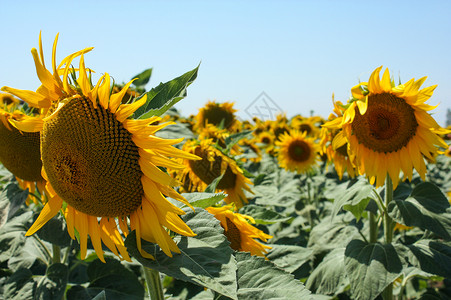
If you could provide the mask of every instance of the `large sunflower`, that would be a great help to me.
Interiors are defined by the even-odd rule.
[[[392,178],[394,189],[398,184],[401,169],[406,177],[412,180],[413,168],[417,170],[423,180],[425,179],[426,167],[424,158],[432,160],[439,151],[439,147],[447,148],[446,144],[439,135],[445,132],[427,112],[435,108],[424,103],[432,96],[436,85],[419,90],[426,79],[426,76],[418,80],[412,79],[405,83],[395,86],[387,68],[380,79],[381,66],[372,73],[368,82],[363,82],[352,88],[352,97],[342,117],[328,123],[329,128],[343,128],[342,132],[335,137],[334,142],[338,148],[345,143],[349,143],[348,152],[355,156],[355,162],[361,174],[366,174],[369,178],[371,183],[378,187],[383,185],[387,174]]]
[[[66,57],[58,67],[55,62],[57,37],[53,45],[52,58],[53,74],[45,68],[41,38],[39,40],[40,56],[36,49],[32,49],[38,76],[42,83],[36,92],[3,87],[2,89],[24,100],[32,106],[42,109],[46,114],[44,118],[28,118],[13,121],[14,126],[23,131],[41,132],[41,153],[44,177],[48,180],[46,188],[50,199],[26,235],[32,235],[61,210],[66,218],[68,231],[73,240],[78,233],[81,250],[81,259],[86,257],[88,234],[99,258],[104,262],[102,242],[114,253],[126,260],[130,260],[123,241],[123,235],[128,235],[128,226],[136,231],[138,248],[143,256],[152,257],[141,249],[141,238],[158,244],[168,256],[180,251],[166,230],[193,237],[193,232],[178,216],[185,213],[170,203],[163,195],[169,196],[190,205],[185,199],[171,188],[176,182],[158,167],[178,167],[169,157],[192,159],[196,157],[171,146],[182,139],[168,140],[155,137],[154,133],[168,124],[148,125],[160,119],[156,117],[139,120],[128,118],[146,102],[146,96],[130,104],[120,104],[131,82],[127,83],[120,92],[111,94],[110,76],[106,73],[100,79],[94,88],[88,78],[88,71],[85,67],[83,54],[93,49],[87,48]],[[69,80],[72,60],[80,55],[79,76],[72,86]]]
[[[319,146],[315,142],[313,138],[306,137],[307,133],[305,131],[301,133],[296,130],[291,130],[290,132],[286,132],[281,136],[280,141],[276,141],[278,162],[280,166],[285,169],[291,171],[295,171],[299,173],[309,172],[317,163],[318,159]]]
[[[229,204],[228,206],[218,207],[210,207],[205,209],[212,214],[220,221],[221,225],[224,229],[224,234],[230,242],[230,247],[237,251],[249,252],[253,255],[260,256],[265,256],[266,252],[273,247],[262,244],[255,239],[259,239],[264,242],[273,237],[267,234],[248,223],[250,222],[255,224],[255,220],[249,216],[233,212],[233,207]]]
[[[37,204],[37,198],[33,196],[37,188],[40,194],[43,193],[45,182],[41,174],[42,164],[40,154],[40,136],[39,132],[22,132],[13,126],[11,120],[18,120],[22,119],[26,116],[24,112],[19,110],[18,104],[18,100],[10,96],[9,97],[4,94],[0,94],[0,96],[5,103],[3,109],[0,109],[0,138],[2,142],[0,144],[0,161],[15,177],[21,188],[29,190],[29,195],[26,201],[28,205],[32,201]]]
[[[248,201],[245,195],[244,190],[251,192],[249,185],[253,184],[248,178],[244,176],[243,172],[234,160],[224,154],[215,147],[212,139],[205,139],[200,142],[196,140],[188,141],[183,145],[183,150],[203,158],[200,160],[183,160],[186,168],[178,173],[177,178],[181,181],[188,181],[191,187],[191,191],[203,191],[211,183],[222,174],[224,175],[217,185],[217,189],[226,193],[227,197],[224,199],[226,203],[234,203],[239,210]]]

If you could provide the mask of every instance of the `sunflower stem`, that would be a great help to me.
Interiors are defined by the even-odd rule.
[[[369,227],[370,225],[369,234],[369,243],[375,243],[377,242],[378,230],[378,226],[375,214],[369,212]]]
[[[386,245],[392,243],[393,237],[393,220],[385,210],[384,215],[384,233]],[[385,182],[385,206],[387,209],[389,204],[393,199],[393,183],[388,173]],[[393,283],[390,283],[383,292],[383,296],[384,300],[393,300]]]
[[[61,248],[58,246],[54,244],[52,244],[52,248],[53,252],[52,261],[54,263],[61,263]]]
[[[150,268],[143,266],[144,275],[148,289],[149,295],[151,300],[163,300],[164,298],[163,288],[159,272]]]

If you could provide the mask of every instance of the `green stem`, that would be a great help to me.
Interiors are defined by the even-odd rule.
[[[375,243],[377,242],[378,230],[378,226],[377,222],[376,217],[373,213],[369,212],[369,227],[370,225],[369,242],[371,243]]]
[[[67,263],[69,256],[69,255],[71,251],[71,245],[69,245],[66,249],[63,259],[62,263],[65,264]]]
[[[386,245],[392,243],[393,237],[393,222],[392,218],[388,214],[385,210],[384,217],[384,233]],[[385,182],[385,206],[387,209],[389,204],[393,199],[393,183],[388,173]],[[393,283],[390,283],[383,292],[383,296],[384,300],[393,300]]]
[[[53,263],[61,263],[61,256],[60,251],[61,253],[61,248],[58,246],[54,244],[52,244],[53,255],[52,260]]]
[[[164,298],[163,288],[162,285],[159,272],[150,268],[143,266],[144,275],[148,289],[149,295],[151,300],[163,300]]]

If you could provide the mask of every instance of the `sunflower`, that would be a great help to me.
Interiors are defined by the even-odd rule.
[[[35,204],[39,204],[37,198],[33,196],[37,189],[41,195],[43,194],[45,182],[41,174],[42,164],[40,154],[40,136],[39,132],[22,132],[13,126],[11,120],[18,120],[26,117],[24,112],[17,110],[17,106],[18,100],[11,96],[6,96],[5,94],[1,94],[5,107],[0,110],[0,137],[2,141],[0,144],[0,161],[15,177],[19,185],[23,190],[28,189],[29,193],[25,203],[29,204],[32,200]]]
[[[198,113],[196,117],[196,121],[195,130],[200,130],[205,127],[209,124],[212,124],[218,127],[222,127],[233,133],[239,126],[239,122],[236,118],[235,113],[237,110],[233,108],[234,103],[230,102],[218,103],[213,101],[209,101],[204,107],[200,108]]]
[[[280,140],[275,143],[278,148],[276,148],[279,165],[283,168],[290,171],[295,171],[299,173],[306,172],[312,169],[316,165],[318,158],[319,147],[315,142],[313,138],[306,137],[307,133],[305,132],[301,133],[296,130],[292,130],[291,132],[285,133],[281,136]]]
[[[251,217],[243,214],[233,212],[233,207],[229,204],[228,206],[218,207],[210,207],[205,209],[219,220],[221,225],[224,229],[224,234],[230,242],[230,247],[237,251],[249,252],[253,255],[260,256],[265,256],[267,250],[272,248],[272,247],[262,244],[255,239],[259,239],[264,242],[273,237],[267,234],[250,224],[249,221],[255,224],[255,220]]]
[[[352,96],[342,117],[329,122],[327,126],[331,128],[344,129],[336,135],[333,142],[337,148],[348,142],[348,152],[353,155],[360,174],[367,174],[371,184],[376,183],[376,187],[382,186],[388,173],[393,183],[393,189],[398,185],[400,170],[411,181],[414,167],[417,171],[425,181],[426,166],[423,158],[433,160],[439,151],[439,147],[447,148],[446,144],[439,135],[448,132],[437,124],[435,120],[426,112],[435,108],[424,103],[431,97],[436,85],[419,90],[426,79],[426,76],[418,80],[412,79],[405,83],[397,86],[391,81],[388,69],[386,69],[381,80],[379,76],[382,66],[376,69],[371,75],[368,83],[364,82],[357,85],[351,89]]]
[[[327,159],[329,162],[333,162],[334,167],[338,175],[340,180],[341,180],[345,171],[346,171],[351,178],[355,177],[358,173],[353,162],[352,162],[347,150],[348,144],[346,143],[341,145],[337,148],[332,142],[334,138],[342,129],[332,129],[325,127],[321,128],[320,154],[327,154]],[[344,109],[342,103],[333,99],[334,109],[335,114],[331,114],[327,120],[331,121],[342,117]]]
[[[244,190],[251,192],[249,185],[252,185],[252,182],[244,176],[243,172],[234,160],[222,153],[221,151],[214,147],[214,143],[212,139],[205,139],[200,142],[196,140],[188,141],[184,144],[183,149],[185,151],[202,158],[201,160],[183,160],[186,168],[178,172],[177,179],[185,183],[187,179],[191,187],[191,191],[202,191],[217,178],[223,174],[223,178],[218,182],[217,189],[226,193],[227,197],[224,199],[226,203],[234,203],[238,209],[248,202],[247,198],[244,193]]]
[[[53,74],[45,68],[41,38],[39,38],[40,56],[36,49],[32,50],[38,76],[42,84],[36,92],[3,87],[2,90],[13,94],[45,112],[45,118],[25,118],[12,123],[21,131],[41,132],[41,156],[43,164],[42,173],[47,180],[48,201],[26,235],[32,235],[61,210],[66,218],[68,232],[74,240],[76,233],[80,242],[81,258],[86,256],[88,235],[99,258],[104,261],[102,242],[114,253],[123,259],[130,260],[123,241],[130,228],[136,231],[138,249],[144,257],[153,258],[141,249],[141,239],[156,243],[169,257],[173,252],[180,253],[178,247],[169,235],[167,229],[186,236],[195,235],[179,216],[185,213],[169,202],[163,195],[169,196],[190,206],[186,200],[171,188],[177,183],[158,167],[181,167],[168,157],[192,159],[196,157],[171,146],[182,139],[168,140],[155,137],[154,133],[168,124],[150,125],[161,118],[155,116],[148,119],[134,120],[129,117],[146,102],[146,96],[130,104],[120,104],[131,82],[127,83],[120,92],[111,94],[110,77],[106,72],[93,88],[84,63],[84,54],[93,48],[87,48],[66,57],[59,66],[55,63],[58,34],[53,46],[52,57]],[[79,55],[80,61],[75,87],[68,81],[72,60]]]
[[[317,120],[318,122],[317,118],[304,118],[299,116],[292,119],[290,124],[292,128],[297,130],[300,132],[304,132],[304,130],[307,134],[307,136],[315,137],[315,138],[319,136],[320,135],[320,131],[318,127],[316,126]]]

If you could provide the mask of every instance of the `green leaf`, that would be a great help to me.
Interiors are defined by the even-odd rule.
[[[278,268],[272,263],[264,258],[250,255],[250,253],[238,252],[236,258],[238,268],[237,272],[238,288],[238,299],[294,299],[309,299],[311,294],[300,281],[294,279],[294,276]]]
[[[70,236],[67,231],[66,221],[62,215],[58,214],[47,222],[42,228],[38,230],[36,234],[43,240],[61,247],[66,247],[71,244],[72,240]]]
[[[313,259],[313,250],[308,248],[292,245],[282,245],[275,244],[271,245],[272,248],[266,256],[270,261],[280,268],[290,273],[294,272],[299,268],[305,263]]]
[[[306,287],[313,292],[318,294],[337,295],[343,292],[348,284],[350,283],[346,275],[344,260],[345,258],[345,248],[340,247],[333,250],[325,256],[322,262],[316,267],[308,278],[306,283]]]
[[[286,217],[278,213],[273,210],[268,209],[262,206],[249,204],[251,205],[247,205],[240,209],[239,213],[248,215],[254,218],[255,222],[258,224],[272,224],[278,222],[285,222],[293,218],[291,217]]]
[[[175,104],[187,95],[186,88],[196,79],[199,66],[194,69],[166,83],[162,83],[145,94],[147,97],[147,102],[135,112],[133,117],[136,119],[141,119],[148,118],[152,116],[160,116]]]
[[[149,81],[152,74],[153,69],[151,68],[145,70],[139,74],[134,76],[132,79],[137,78],[132,84],[138,87],[140,87],[146,85]]]
[[[166,139],[171,139],[184,138],[185,140],[190,139],[194,139],[194,135],[192,131],[184,124],[176,123],[177,124],[172,124],[165,127],[157,131],[155,134],[158,137]]]
[[[19,254],[25,242],[25,232],[27,231],[33,212],[29,211],[12,219],[3,226],[0,230],[0,262],[8,261],[11,258]]]
[[[416,186],[409,197],[404,200],[395,200],[390,203],[388,207],[389,215],[397,222],[409,226],[416,226],[425,230],[429,230],[447,240],[451,240],[451,210],[450,205],[445,195],[441,192],[439,188],[433,184],[428,182],[424,182]]]
[[[236,275],[236,263],[227,239],[223,233],[223,229],[217,219],[206,211],[202,209],[196,209],[196,213],[186,209],[187,213],[181,217],[184,221],[197,235],[193,237],[182,237],[178,236],[174,239],[178,244],[181,254],[174,253],[172,258],[163,253],[157,245],[143,241],[142,249],[155,257],[155,260],[147,259],[141,256],[136,245],[136,236],[134,232],[127,236],[125,244],[130,254],[145,266],[153,269],[180,280],[186,281],[209,288],[217,292],[233,299],[237,299],[236,290],[237,290]]]
[[[347,205],[347,208],[355,212],[360,218],[361,214],[357,213],[361,211],[362,204],[360,204],[362,201],[368,205],[369,200],[374,188],[365,180],[361,179],[359,180],[353,180],[348,183],[345,191],[340,194],[334,201],[334,205],[332,213],[332,217],[333,216],[337,215],[341,208]]]
[[[11,275],[6,282],[4,286],[4,290],[3,295],[4,299],[13,300],[34,299],[36,288],[36,282],[33,280],[31,271],[27,269],[20,269]]]
[[[225,198],[227,196],[223,193],[205,193],[195,192],[193,193],[183,193],[182,196],[184,196],[193,207],[206,208],[214,205]]]
[[[91,296],[94,296],[104,290],[108,299],[142,299],[144,296],[144,289],[137,276],[118,261],[112,258],[106,257],[105,256],[106,264],[97,259],[89,264],[87,271],[90,283],[88,287],[88,291]]]
[[[216,188],[219,183],[222,179],[225,173],[225,170],[221,175],[216,178],[205,188],[204,192],[207,193],[214,193],[216,190]]]
[[[346,248],[344,261],[345,267],[350,283],[351,288],[350,292],[353,299],[374,299],[391,283],[402,273],[402,263],[393,245],[376,243],[368,244],[360,240],[352,240]]]
[[[351,204],[347,204],[343,206],[343,209],[352,213],[356,219],[358,221],[359,221],[366,209],[371,199],[372,198],[365,198],[363,199],[355,205]]]
[[[411,252],[408,258],[410,263],[420,269],[426,272],[449,278],[451,277],[451,246],[450,242],[442,243],[432,240],[420,240],[413,244],[407,246]]]
[[[35,299],[62,299],[65,292],[68,278],[68,267],[65,265],[60,263],[56,263],[49,266],[44,277],[40,280],[37,286]]]
[[[253,131],[248,130],[244,130],[244,131],[239,132],[226,137],[225,141],[226,147],[226,153],[230,153],[229,152],[232,148],[235,145],[241,140],[245,138],[249,137],[252,132]]]
[[[0,228],[13,216],[24,203],[29,194],[28,190],[22,190],[15,182],[11,182],[4,188],[0,194]]]

